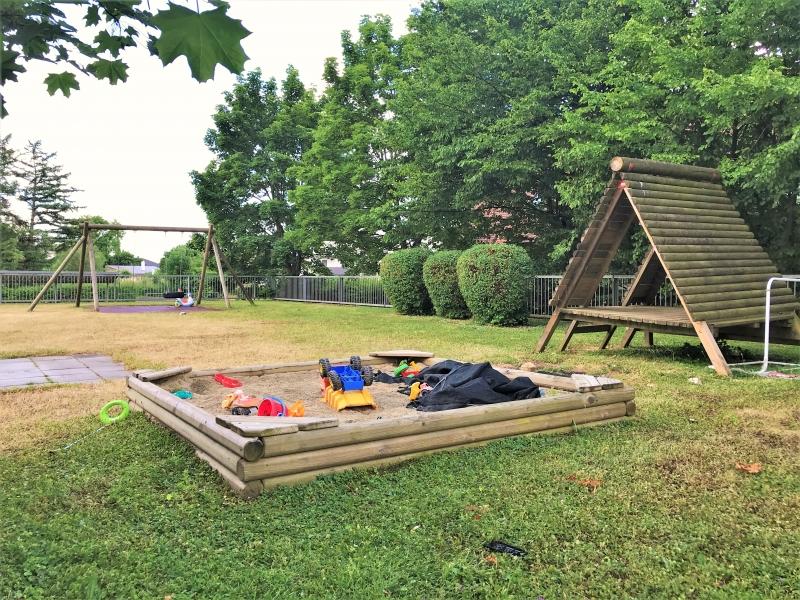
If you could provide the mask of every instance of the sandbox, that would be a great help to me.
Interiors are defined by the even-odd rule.
[[[436,452],[484,444],[498,438],[522,435],[574,431],[578,427],[613,422],[635,414],[634,390],[613,379],[583,375],[564,376],[499,367],[495,367],[509,377],[526,376],[546,391],[545,397],[483,405],[436,412],[419,412],[406,406],[410,399],[397,391],[398,384],[373,384],[370,388],[379,408],[349,408],[337,413],[321,400],[317,360],[293,363],[204,370],[179,367],[158,371],[139,371],[128,379],[127,395],[134,404],[195,446],[196,455],[210,464],[239,495],[252,498],[273,487],[309,481],[321,475],[356,468],[382,467]],[[245,393],[278,395],[288,401],[303,400],[306,410],[303,418],[234,416],[220,405],[228,391],[212,379],[218,372],[241,380]],[[430,353],[404,350],[372,353],[361,362],[386,372],[406,356],[430,366],[441,361]],[[180,388],[193,392],[192,400],[181,400],[170,392]],[[347,362],[346,357],[331,362]]]

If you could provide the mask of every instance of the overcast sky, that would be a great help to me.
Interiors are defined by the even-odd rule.
[[[83,191],[75,195],[83,214],[94,214],[126,224],[206,226],[205,215],[195,202],[188,171],[204,169],[212,157],[202,140],[211,123],[211,115],[222,100],[222,92],[231,87],[236,78],[219,66],[214,80],[201,84],[192,79],[184,57],[165,67],[144,49],[133,49],[123,57],[129,66],[129,81],[113,86],[79,75],[81,89],[68,98],[48,95],[42,79],[54,69],[30,63],[18,83],[10,83],[3,91],[10,115],[0,122],[2,134],[12,134],[12,145],[20,149],[27,140],[42,139],[45,150],[58,152],[58,160],[72,175],[71,184]],[[330,56],[340,57],[340,34],[343,29],[356,30],[361,15],[382,13],[391,16],[396,36],[405,31],[405,21],[415,3],[409,0],[231,0],[229,15],[240,20],[253,33],[241,42],[249,58],[245,69],[261,68],[266,77],[282,78],[289,63],[297,67],[304,82],[321,92],[323,60]],[[127,232],[122,247],[144,258],[158,261],[164,251],[186,240],[181,234]],[[161,4],[150,1],[154,11]]]

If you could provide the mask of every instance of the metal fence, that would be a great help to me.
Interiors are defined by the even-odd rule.
[[[100,273],[98,277],[99,302],[117,302],[162,301],[164,292],[174,292],[180,289],[189,291],[196,296],[199,289],[199,275],[178,276],[154,275],[132,276],[108,273]],[[0,303],[30,303],[53,274],[48,272],[6,272],[0,272]],[[41,302],[54,303],[67,303],[76,301],[78,273],[62,273],[48,290]],[[271,277],[257,276],[238,277],[242,284],[255,299],[273,298],[275,294],[275,279]],[[206,275],[203,297],[209,299],[223,298],[222,289],[218,275]],[[85,275],[81,291],[81,301],[92,302],[92,291],[89,277]],[[225,281],[230,295],[235,298],[240,296],[241,292],[232,276],[226,276]]]
[[[281,300],[316,303],[346,304],[385,307],[391,306],[378,276],[243,276],[238,278],[254,299],[274,298]],[[165,292],[175,291],[180,288],[198,294],[199,276],[168,276],[160,275],[132,276],[104,273],[99,275],[99,293],[101,302],[161,301]],[[52,274],[44,272],[0,272],[0,303],[30,303]],[[529,310],[532,315],[545,316],[551,313],[549,301],[560,280],[560,275],[535,276],[530,282],[528,297]],[[626,275],[606,275],[589,305],[594,306],[611,306],[620,304],[634,276]],[[55,284],[48,290],[43,302],[74,302],[77,289],[77,273],[62,273]],[[208,299],[222,298],[222,290],[218,276],[207,275],[203,296]],[[674,306],[679,302],[670,285],[666,283],[656,297],[655,304],[659,306]],[[235,298],[241,297],[241,292],[232,276],[227,276],[226,282],[230,295]],[[91,286],[87,275],[81,290],[82,300],[91,301]],[[800,283],[791,284],[796,296],[800,297]]]

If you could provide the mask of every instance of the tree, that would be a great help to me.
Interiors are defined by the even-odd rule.
[[[404,198],[399,191],[396,169],[397,157],[387,138],[388,101],[394,94],[396,80],[402,75],[400,60],[400,42],[392,36],[390,18],[379,15],[373,19],[365,18],[360,23],[358,40],[353,40],[348,30],[342,33],[343,66],[340,73],[335,58],[326,60],[324,76],[328,86],[322,97],[322,109],[311,147],[304,155],[299,165],[289,171],[300,183],[289,197],[297,206],[297,224],[292,237],[307,253],[317,256],[335,256],[352,272],[375,273],[380,259],[388,249],[406,247],[419,242],[413,232],[404,227]]]
[[[294,208],[289,202],[288,193],[297,184],[289,172],[309,146],[317,115],[317,104],[311,92],[304,87],[295,68],[289,67],[279,91],[276,79],[264,81],[258,69],[239,78],[233,89],[224,95],[225,104],[219,106],[214,118],[215,127],[207,132],[206,143],[217,158],[202,172],[192,172],[198,202],[216,229],[216,235],[235,267],[241,271],[299,274],[303,264],[304,254],[290,239],[288,234],[294,226]]]
[[[11,270],[18,269],[23,266],[25,258],[24,252],[20,249],[20,228],[13,224],[0,221],[0,270]]]
[[[127,65],[121,57],[126,49],[145,43],[152,54],[158,56],[166,66],[180,56],[186,56],[193,77],[201,82],[212,78],[217,64],[221,64],[233,73],[241,73],[247,58],[239,42],[250,33],[240,22],[227,16],[228,3],[220,0],[208,0],[212,10],[200,11],[199,2],[187,3],[197,11],[169,1],[167,9],[152,13],[149,2],[137,0],[116,1],[100,0],[81,0],[73,3],[85,7],[82,24],[74,23],[52,2],[44,0],[3,0],[0,4],[0,21],[2,25],[2,68],[0,72],[0,83],[5,86],[8,81],[17,81],[17,74],[26,71],[25,64],[32,61],[41,61],[69,68],[63,72],[51,72],[44,81],[51,96],[60,90],[67,97],[80,87],[76,73],[107,80],[111,85],[128,80]],[[97,33],[93,39],[80,39],[79,32]],[[0,116],[7,114],[0,94]]]
[[[69,173],[63,172],[63,167],[55,162],[56,153],[48,153],[43,149],[41,140],[27,143],[24,153],[17,161],[14,173],[19,182],[17,199],[27,207],[26,225],[29,231],[39,228],[57,230],[63,234],[67,214],[79,208],[70,196],[78,190],[68,184]]]
[[[16,195],[18,184],[14,177],[14,171],[17,160],[17,154],[10,144],[10,134],[5,136],[0,136],[0,223],[4,222],[14,224],[19,224],[19,218],[10,210],[10,202]]]
[[[202,268],[202,254],[198,251],[190,247],[186,244],[182,244],[167,251],[162,258],[159,265],[159,273],[166,275],[192,275],[199,274]]]

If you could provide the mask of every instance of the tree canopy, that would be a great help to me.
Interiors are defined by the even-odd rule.
[[[82,20],[76,23],[74,13],[67,14],[58,7],[59,3],[45,0],[3,0],[0,4],[0,22],[2,26],[2,66],[0,70],[0,84],[17,81],[18,74],[26,71],[26,64],[34,60],[53,64],[54,71],[47,75],[44,82],[50,95],[60,92],[67,97],[81,86],[75,74],[81,74],[108,81],[112,85],[126,81],[128,66],[123,59],[126,50],[143,44],[166,65],[182,56],[186,57],[193,77],[202,82],[213,77],[216,65],[220,64],[233,73],[241,73],[247,58],[239,42],[251,33],[239,22],[226,15],[229,5],[221,0],[208,0],[209,10],[200,11],[200,2],[191,3],[191,9],[169,1],[166,9],[152,12],[149,3],[138,0],[79,0],[69,3],[82,10]],[[0,118],[7,113],[0,93]],[[67,69],[57,73],[58,67]]]

